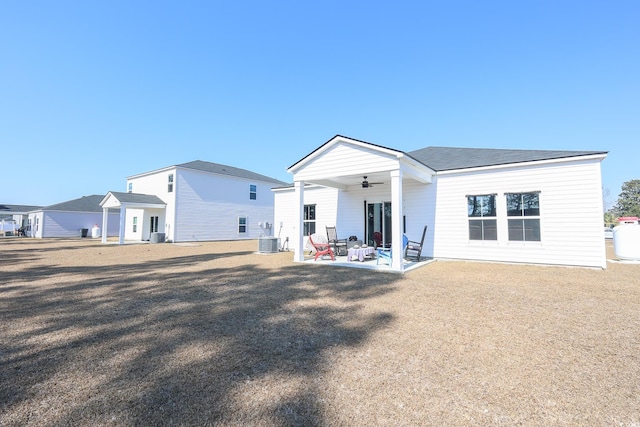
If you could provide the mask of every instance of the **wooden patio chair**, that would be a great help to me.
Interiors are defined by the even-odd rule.
[[[347,243],[347,239],[338,239],[337,235],[336,226],[331,227],[327,226],[326,227],[327,238],[329,243],[333,249],[336,255],[347,255],[348,249]]]
[[[329,255],[332,261],[335,261],[334,253],[331,247],[328,242],[322,242],[318,240],[319,235],[315,234],[316,238],[316,242],[315,243],[311,234],[309,236],[309,242],[313,247],[315,251],[315,256],[314,261],[317,261],[318,258],[327,255]]]
[[[409,259],[413,257],[416,261],[420,261],[421,254],[425,237],[427,230],[427,225],[425,225],[423,229],[421,240],[418,242],[409,240],[405,250],[405,257]]]

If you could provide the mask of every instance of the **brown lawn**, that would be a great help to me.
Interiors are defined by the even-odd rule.
[[[610,263],[606,270],[440,261],[403,275],[293,262],[293,253],[256,255],[257,242],[207,242],[194,245],[157,244],[103,245],[93,240],[0,239],[0,426],[202,425],[273,426],[563,425],[640,426],[640,265]]]

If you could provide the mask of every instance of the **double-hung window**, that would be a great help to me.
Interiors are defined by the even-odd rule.
[[[257,186],[252,184],[250,185],[250,189],[249,196],[250,200],[256,200],[257,198]]]
[[[238,232],[239,234],[243,234],[247,232],[247,217],[241,216],[239,217],[238,218]]]
[[[304,210],[303,225],[304,229],[303,231],[305,236],[307,236],[316,233],[316,204],[310,205],[304,205]]]
[[[169,174],[168,177],[168,191],[169,193],[173,192],[174,179],[174,175],[173,174]]]
[[[469,240],[497,240],[496,200],[496,194],[489,194],[487,195],[471,195],[467,196],[468,215],[469,227]]]
[[[540,222],[540,207],[539,192],[529,192],[527,193],[506,193],[507,212],[508,222],[508,233],[509,241],[541,241]]]

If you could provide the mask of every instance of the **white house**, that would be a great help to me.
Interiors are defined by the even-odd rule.
[[[41,206],[25,205],[20,205],[0,204],[0,236],[11,235],[16,235],[19,230],[28,230],[28,213],[41,208]]]
[[[28,231],[27,236],[38,238],[53,238],[76,237],[89,237],[93,227],[100,224],[103,219],[103,210],[99,204],[104,196],[98,195],[92,195],[36,209],[28,213]],[[118,234],[117,223],[118,212],[109,212],[114,224],[105,232],[112,236]]]
[[[404,233],[412,240],[419,240],[425,224],[428,230],[422,256],[432,258],[563,265],[606,268],[606,259],[602,220],[601,163],[608,153],[604,151],[564,151],[487,149],[430,147],[406,153],[401,151],[337,135],[287,169],[293,176],[294,185],[275,189],[275,223],[281,226],[280,234],[289,238],[295,261],[304,261],[305,236],[315,231],[324,232],[326,226],[336,226],[340,239],[353,235],[373,245],[373,232],[380,232],[393,251],[393,270],[403,271],[402,240],[395,237]]]
[[[154,233],[161,233],[166,240],[175,242],[255,239],[270,232],[274,214],[274,195],[271,188],[287,185],[284,182],[240,168],[198,160],[127,177],[127,193],[109,192],[100,203],[103,208],[120,208],[120,243],[126,240],[139,241],[150,240]]]

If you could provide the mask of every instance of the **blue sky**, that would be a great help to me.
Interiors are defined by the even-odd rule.
[[[124,192],[127,176],[198,159],[240,167],[289,182],[287,168],[338,133],[404,151],[433,146],[610,151],[602,165],[603,186],[614,203],[624,181],[640,178],[640,1],[374,1],[270,2],[170,1],[61,1],[3,2],[0,8],[0,138],[3,154],[0,203],[46,205],[112,190]]]

